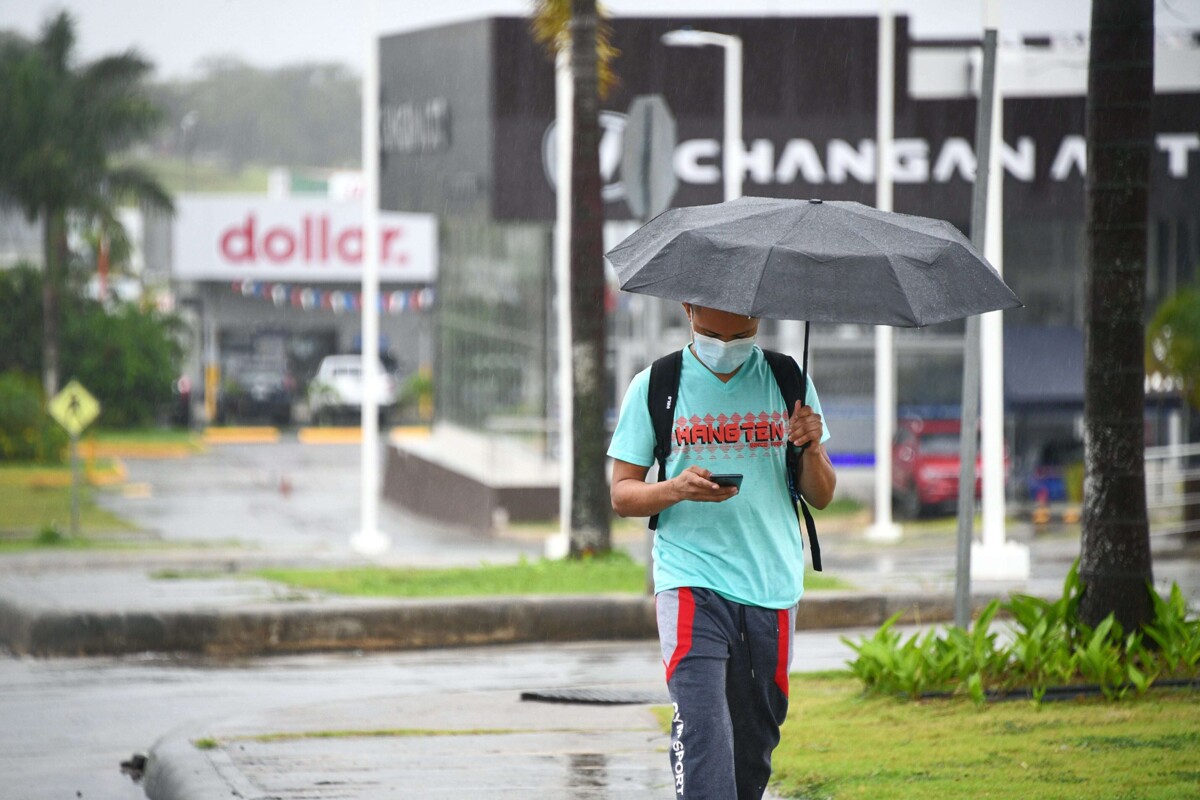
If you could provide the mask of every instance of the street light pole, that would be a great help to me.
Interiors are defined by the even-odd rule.
[[[902,537],[902,530],[893,520],[891,507],[892,495],[892,440],[894,435],[896,414],[896,378],[894,332],[891,326],[880,325],[875,328],[875,505],[874,522],[865,533],[869,540],[877,542],[896,542]],[[889,2],[883,1],[880,14],[878,33],[877,123],[876,143],[877,163],[876,186],[876,206],[880,211],[893,211],[894,66],[894,19]]]
[[[743,47],[741,38],[733,35],[687,29],[679,29],[662,34],[661,40],[665,45],[688,47],[717,46],[724,49],[724,109],[723,168],[724,200],[728,201],[741,197],[744,178],[742,128],[742,85]]]
[[[361,445],[360,528],[351,538],[351,548],[362,555],[379,556],[390,548],[390,539],[378,529],[380,482],[378,404],[379,382],[379,266],[380,244],[379,199],[379,49],[377,29],[378,0],[366,0],[364,11],[365,57],[362,91],[363,234],[362,239],[362,375],[363,395],[361,409],[362,441]]]
[[[744,172],[743,168],[742,107],[742,40],[735,36],[723,36],[725,63],[724,100],[725,109],[723,157],[724,199],[728,201],[742,196]]]

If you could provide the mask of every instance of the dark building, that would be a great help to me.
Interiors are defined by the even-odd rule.
[[[547,419],[555,416],[552,245],[554,206],[552,139],[555,104],[553,61],[532,41],[526,18],[493,18],[387,37],[382,40],[382,204],[388,210],[437,213],[440,232],[436,375],[439,416],[480,428],[491,415]],[[620,18],[613,20],[619,85],[601,104],[607,236],[612,244],[633,228],[619,165],[625,112],[637,95],[661,94],[677,121],[675,206],[721,201],[723,63],[720,49],[665,47],[661,34],[684,27],[738,35],[744,40],[745,195],[853,200],[874,204],[877,55],[877,21],[873,18]],[[1070,438],[1082,412],[1085,130],[1086,41],[1042,38],[1002,46],[1004,204],[1003,273],[1027,307],[1004,314],[1009,448],[1019,461],[1049,439]],[[914,41],[900,17],[895,52],[895,211],[947,219],[968,233],[973,175],[977,41]],[[1148,313],[1177,287],[1196,283],[1200,252],[1200,53],[1195,38],[1159,42],[1148,279]],[[841,454],[872,452],[873,337],[864,326],[813,329],[813,369]],[[956,416],[961,383],[960,323],[902,332],[896,337],[900,413]],[[617,390],[656,354],[685,340],[681,315],[665,307],[654,330],[645,327],[648,299],[614,297],[612,350]],[[1163,437],[1166,426],[1151,422],[1152,437]],[[1055,360],[1036,357],[1052,348]]]

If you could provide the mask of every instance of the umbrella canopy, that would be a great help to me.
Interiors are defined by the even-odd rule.
[[[606,254],[616,271],[622,289],[760,318],[918,327],[1022,305],[993,268],[955,227],[944,221],[882,211],[850,201],[791,200],[747,197],[718,204],[672,209],[651,220]]]

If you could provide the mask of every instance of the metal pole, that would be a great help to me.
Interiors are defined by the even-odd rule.
[[[744,172],[743,167],[742,110],[742,40],[735,36],[721,36],[721,45],[724,49],[725,69],[724,103],[725,107],[723,168],[724,176],[724,199],[727,201],[742,197]]]
[[[901,528],[893,522],[891,505],[892,483],[891,448],[896,416],[896,375],[894,355],[894,330],[889,326],[875,326],[875,506],[874,523],[867,531],[867,538],[873,541],[892,542],[901,539]],[[877,155],[876,206],[883,211],[893,211],[894,68],[894,19],[888,1],[884,0],[880,13],[878,43],[877,116],[876,151]]]
[[[980,408],[982,481],[982,522],[981,543],[974,546],[971,569],[972,577],[978,579],[1027,579],[1030,574],[1029,547],[1023,543],[1006,540],[1006,529],[1004,446],[1005,435],[1004,394],[1003,311],[986,313],[980,318],[981,400]],[[985,258],[1003,275],[1003,173],[1002,167],[1003,81],[998,67],[993,90],[991,133],[990,170],[995,177],[988,185]]]
[[[362,282],[361,338],[363,395],[361,409],[361,527],[350,543],[353,549],[367,555],[378,555],[390,547],[389,539],[380,532],[378,522],[380,484],[379,407],[380,376],[379,371],[379,266],[380,244],[379,193],[379,50],[377,34],[377,0],[366,0],[364,10],[365,60],[362,87],[362,159],[363,177]]]
[[[79,500],[80,486],[78,450],[78,433],[71,433],[70,438],[70,452],[72,479],[71,488],[70,535],[72,539],[78,538],[80,534],[80,504]]]
[[[956,583],[955,588],[955,625],[965,629],[970,623],[970,555],[975,510],[976,434],[980,397],[980,321],[978,315],[967,318],[964,357],[958,510]],[[995,65],[997,33],[995,27],[988,27],[984,33],[981,84],[977,115],[976,138],[977,166],[972,198],[971,239],[975,248],[982,253],[986,243],[986,225]]]
[[[556,60],[556,150],[555,169],[556,215],[554,238],[555,303],[557,312],[558,408],[558,446],[560,493],[560,532],[546,541],[545,556],[559,559],[569,553],[573,473],[573,401],[571,361],[572,334],[570,304],[570,232],[573,81],[571,71],[569,49],[559,50]]]

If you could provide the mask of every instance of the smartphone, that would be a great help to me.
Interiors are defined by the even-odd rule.
[[[718,486],[727,487],[736,487],[740,489],[743,479],[743,474],[712,474],[709,479]]]

